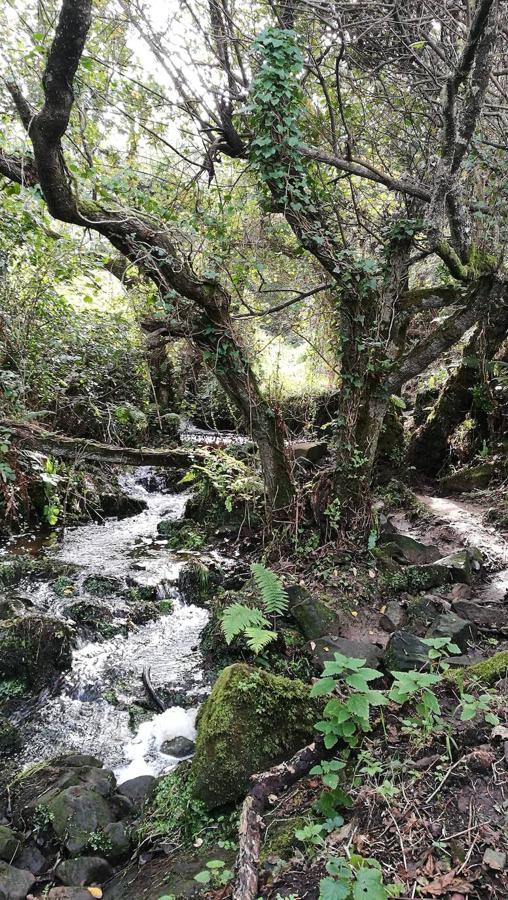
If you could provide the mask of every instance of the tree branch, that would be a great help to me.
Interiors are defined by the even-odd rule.
[[[267,315],[274,314],[287,308],[297,303],[322,291],[333,287],[333,285],[329,283],[324,283],[306,292],[300,293],[296,296],[276,306],[260,311],[252,311],[248,313],[238,314],[231,317],[234,319],[245,319],[257,317],[263,317]],[[259,293],[269,293],[267,291]]]

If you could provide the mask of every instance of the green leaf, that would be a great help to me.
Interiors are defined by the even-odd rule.
[[[212,859],[214,860],[209,860],[206,864],[207,868],[210,869],[220,869],[225,867],[225,863],[223,860],[219,859]]]
[[[353,888],[353,896],[354,900],[387,900],[387,893],[383,883],[382,874],[379,870],[372,868],[363,868],[358,871],[357,875],[356,882]]]
[[[355,715],[361,719],[368,720],[370,711],[370,706],[368,698],[363,694],[354,694],[349,697],[346,703],[347,708]]]
[[[257,655],[270,643],[277,638],[277,633],[274,631],[257,627],[247,627],[244,632],[245,634],[248,647]]]
[[[287,611],[289,600],[286,592],[279,577],[264,566],[258,563],[252,563],[250,567],[257,587],[260,592],[262,600],[265,610],[268,615],[282,615]]]
[[[199,883],[206,884],[210,882],[212,876],[210,871],[204,870],[194,875],[194,880]]]
[[[348,883],[340,882],[332,878],[325,878],[320,881],[320,886],[319,900],[347,900],[350,896],[350,889]]]
[[[256,609],[252,609],[242,604],[235,603],[225,609],[222,615],[222,620],[221,624],[225,639],[228,644],[238,635],[245,632],[246,628],[253,626],[260,627],[268,625],[267,621],[260,610]]]
[[[316,682],[312,687],[310,693],[310,697],[320,697],[332,692],[336,686],[336,682],[333,678],[329,677],[327,678],[323,678]]]

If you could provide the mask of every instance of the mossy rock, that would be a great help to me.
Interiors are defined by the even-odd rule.
[[[159,535],[167,539],[168,545],[170,549],[179,550],[198,550],[202,548],[206,539],[205,535],[200,527],[184,521],[176,521],[169,519],[162,519],[157,526],[157,531]]]
[[[292,616],[298,625],[302,633],[307,640],[314,640],[325,635],[338,632],[339,624],[336,614],[320,599],[312,596],[306,588],[300,585],[294,585],[287,588],[287,593],[289,600],[289,609]]]
[[[90,575],[83,581],[83,589],[93,596],[100,598],[108,597],[114,595],[123,594],[124,588],[120,580],[110,576],[94,575]]]
[[[0,756],[12,755],[21,748],[22,742],[20,734],[17,728],[6,719],[0,715]]]
[[[237,662],[222,671],[200,713],[195,754],[192,761],[190,777],[194,796],[205,804],[207,809],[212,809],[234,802],[243,796],[248,789],[250,775],[263,771],[289,757],[311,740],[315,723],[320,713],[320,704],[309,697],[309,687],[302,682],[271,674]]]
[[[508,651],[504,650],[494,654],[486,659],[462,668],[447,672],[444,678],[461,689],[466,685],[476,681],[480,682],[485,685],[493,684],[494,682],[507,676],[508,672]]]
[[[69,626],[58,620],[39,615],[18,618],[10,621],[0,622],[0,678],[21,677],[30,688],[44,687],[56,673],[70,669],[72,659],[72,643],[73,633]]]
[[[207,606],[222,581],[221,573],[198,560],[191,560],[180,570],[178,584],[179,590],[184,600],[189,603],[199,606]]]
[[[476,466],[463,468],[440,479],[439,484],[443,491],[452,493],[459,492],[467,492],[480,489],[487,487],[497,471],[495,462],[486,462]]]

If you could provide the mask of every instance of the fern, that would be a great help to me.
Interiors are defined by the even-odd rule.
[[[270,643],[277,638],[277,633],[273,631],[257,627],[246,627],[245,632],[246,642],[250,650],[257,655]]]
[[[262,613],[259,609],[253,609],[239,603],[235,603],[225,609],[222,615],[222,629],[227,643],[230,644],[235,637],[242,633],[246,633],[247,629],[253,626],[260,628],[270,625]]]
[[[252,563],[250,567],[257,587],[260,592],[264,608],[267,615],[282,615],[287,611],[288,605],[288,597],[280,579],[277,575],[259,563]]]
[[[270,629],[271,622],[267,617],[273,617],[284,614],[288,607],[288,597],[278,576],[260,564],[252,563],[251,569],[255,582],[261,596],[264,611],[237,603],[227,606],[222,614],[221,624],[225,639],[229,645],[237,635],[243,635],[249,649],[257,656],[268,644],[277,639],[277,632]]]

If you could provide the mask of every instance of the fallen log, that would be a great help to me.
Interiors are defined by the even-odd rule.
[[[164,712],[167,708],[163,701],[155,690],[151,681],[151,671],[149,667],[144,667],[142,674],[142,681],[148,696],[157,710],[160,712]]]
[[[36,424],[23,424],[7,419],[0,419],[0,427],[9,431],[20,445],[39,450],[52,456],[83,460],[93,462],[107,462],[114,464],[137,466],[153,466],[175,468],[189,467],[199,456],[199,451],[176,447],[170,448],[132,448],[106,444],[84,438],[73,438],[49,431]]]
[[[258,871],[261,840],[262,815],[270,797],[278,795],[306,775],[314,765],[333,752],[325,749],[323,741],[319,739],[298,751],[291,759],[276,766],[265,772],[251,776],[252,785],[242,807],[239,829],[239,851],[237,863],[237,873],[233,894],[233,900],[255,900],[258,896]]]

